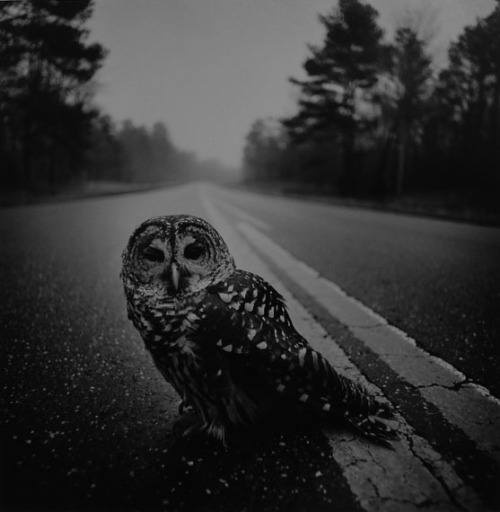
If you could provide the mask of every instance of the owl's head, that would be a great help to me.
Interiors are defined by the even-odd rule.
[[[179,298],[200,291],[205,287],[227,277],[235,268],[233,259],[223,239],[213,227],[201,218],[185,215],[173,215],[152,218],[142,223],[132,234],[122,256],[123,264],[121,275],[126,286],[153,286],[164,296]]]

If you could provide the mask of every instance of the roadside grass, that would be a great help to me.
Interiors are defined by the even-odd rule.
[[[465,222],[482,225],[500,226],[500,192],[496,190],[488,191],[468,190],[404,194],[400,196],[370,197],[345,197],[337,195],[332,191],[319,187],[306,184],[294,184],[273,183],[269,184],[253,184],[245,185],[244,188],[256,192],[317,201],[341,206],[382,211]]]
[[[104,196],[130,193],[164,187],[168,184],[146,184],[128,183],[112,181],[82,181],[55,188],[51,190],[47,190],[37,193],[23,188],[5,187],[0,188],[0,207],[6,207],[33,204],[49,203]]]

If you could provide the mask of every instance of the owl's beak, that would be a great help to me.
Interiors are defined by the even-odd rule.
[[[178,290],[180,277],[180,272],[178,267],[176,263],[172,263],[171,266],[171,280],[175,290]]]

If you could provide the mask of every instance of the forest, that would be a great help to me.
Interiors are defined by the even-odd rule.
[[[422,37],[417,17],[410,17],[396,29],[390,42],[378,22],[378,12],[371,6],[359,0],[339,0],[338,5],[318,19],[325,29],[322,45],[310,46],[303,67],[305,79],[290,78],[298,97],[295,114],[283,119],[265,118],[255,120],[247,135],[244,156],[244,173],[247,184],[284,183],[294,190],[314,190],[341,196],[383,198],[412,194],[449,194],[498,207],[500,187],[500,1],[490,15],[465,28],[458,38],[449,45],[445,66],[437,70],[429,46],[429,38]]]
[[[51,193],[70,183],[88,180],[106,180],[131,183],[158,183],[180,181],[206,176],[215,179],[225,172],[216,161],[200,161],[195,154],[178,148],[172,142],[166,125],[160,121],[151,127],[136,126],[131,120],[118,124],[108,115],[100,110],[93,101],[97,85],[96,74],[105,61],[107,51],[100,43],[90,42],[90,34],[86,24],[93,12],[94,2],[90,0],[64,2],[57,0],[21,0],[0,2],[0,186],[4,189],[23,189],[35,194]]]
[[[275,184],[291,189],[358,198],[384,198],[420,194],[456,197],[499,207],[500,177],[500,0],[491,14],[467,27],[450,43],[444,65],[437,67],[428,39],[412,17],[400,24],[390,38],[381,27],[377,10],[362,0],[341,0],[328,12],[318,16],[325,33],[321,45],[309,45],[302,78],[289,78],[297,98],[295,113],[285,118],[256,118],[245,139],[242,166],[244,184],[268,186]],[[98,180],[143,184],[176,182],[191,179],[223,179],[230,173],[215,161],[200,161],[195,154],[179,148],[172,142],[167,125],[160,121],[151,127],[137,126],[131,120],[118,123],[95,105],[94,96],[99,85],[96,76],[105,61],[108,50],[91,39],[87,24],[95,8],[93,0],[22,0],[0,2],[0,185],[3,189],[18,188],[37,194],[48,193],[75,181]]]

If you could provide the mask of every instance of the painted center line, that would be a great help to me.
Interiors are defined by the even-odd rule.
[[[241,219],[245,222],[250,224],[264,231],[267,231],[271,228],[268,224],[260,220],[237,207],[224,202],[225,203],[221,203],[222,207],[226,210],[233,216]]]

